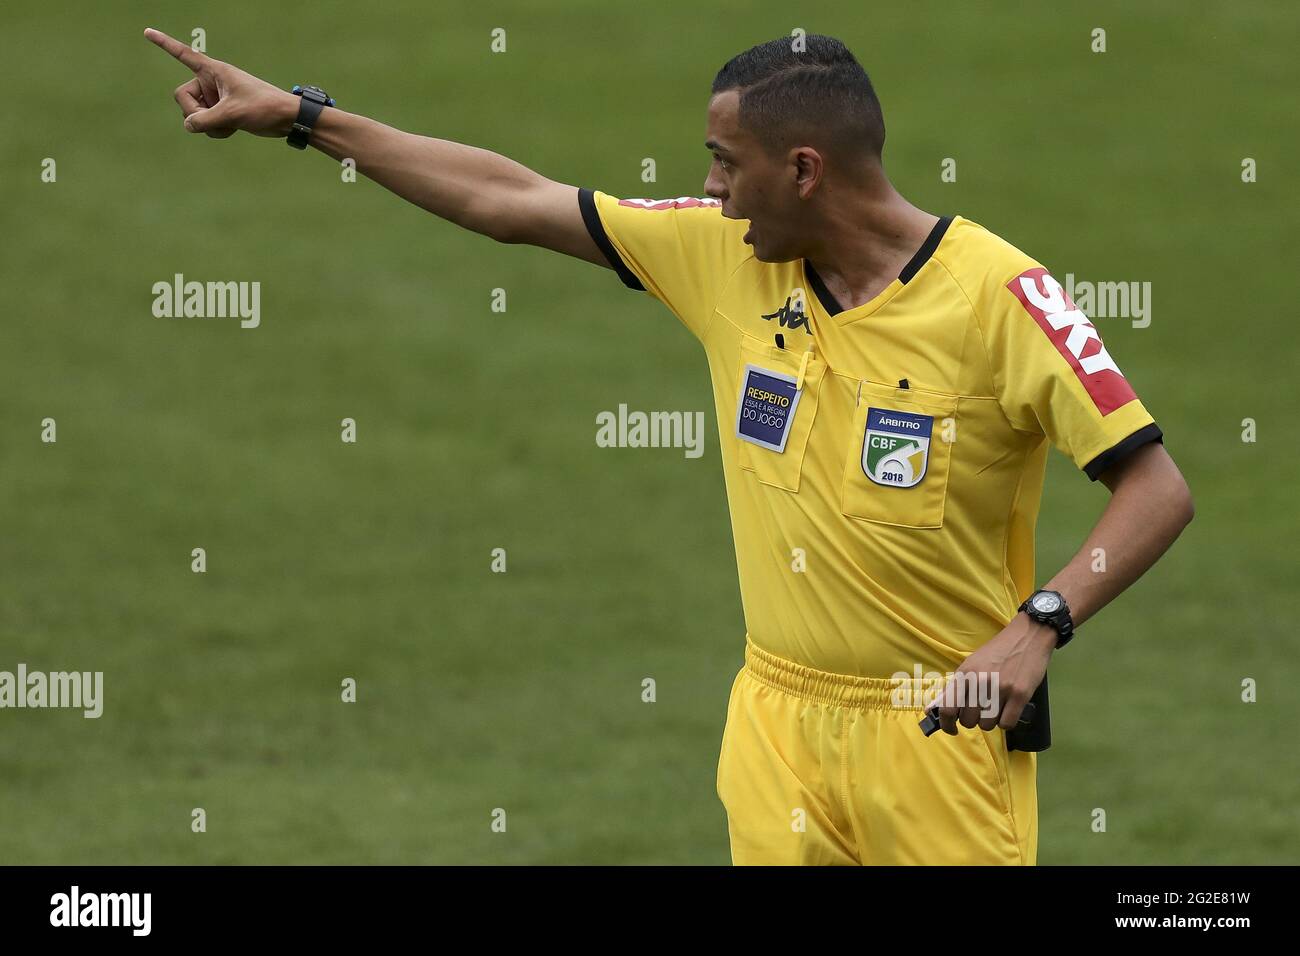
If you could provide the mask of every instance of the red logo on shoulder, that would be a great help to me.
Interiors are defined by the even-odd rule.
[[[652,210],[658,210],[721,206],[721,201],[710,198],[681,197],[673,199],[656,200],[644,199],[619,199],[619,205]]]
[[[1006,286],[1019,300],[1071,367],[1103,416],[1136,399],[1136,395],[1105,347],[1096,329],[1086,315],[1076,307],[1061,285],[1044,268],[1035,268],[1026,271],[1010,281]]]

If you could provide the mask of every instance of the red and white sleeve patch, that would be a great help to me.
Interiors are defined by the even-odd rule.
[[[1134,400],[1137,396],[1104,346],[1098,332],[1086,315],[1078,309],[1060,284],[1044,268],[1035,268],[1026,271],[1010,281],[1006,286],[1018,299],[1071,367],[1103,417]]]
[[[655,200],[645,199],[619,199],[619,205],[651,210],[659,210],[721,206],[720,201],[712,198],[679,197],[674,199]]]

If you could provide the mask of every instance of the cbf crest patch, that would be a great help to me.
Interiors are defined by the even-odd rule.
[[[934,417],[869,406],[862,452],[862,468],[868,478],[876,484],[901,488],[911,487],[920,483],[926,472]]]

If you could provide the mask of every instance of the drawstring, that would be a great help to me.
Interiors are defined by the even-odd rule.
[[[810,360],[813,356],[814,348],[810,343],[809,349],[803,354],[796,380],[796,392],[802,389],[808,365]]]

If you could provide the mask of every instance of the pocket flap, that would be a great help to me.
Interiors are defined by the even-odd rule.
[[[845,461],[842,494],[842,511],[848,516],[901,527],[928,529],[941,528],[951,452],[950,424],[955,422],[958,397],[923,390],[898,388],[864,381],[860,385]]]

